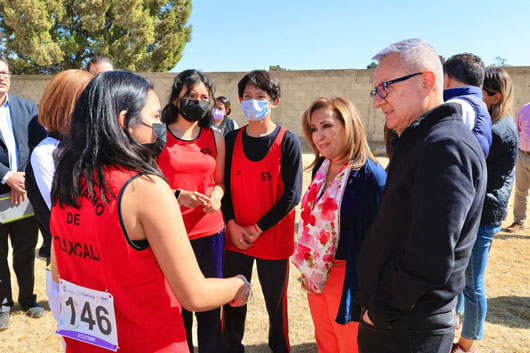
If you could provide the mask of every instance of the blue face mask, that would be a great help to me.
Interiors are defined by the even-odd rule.
[[[270,114],[269,101],[265,100],[258,100],[252,99],[250,100],[245,100],[241,102],[241,108],[244,114],[249,121],[259,121],[263,119]]]

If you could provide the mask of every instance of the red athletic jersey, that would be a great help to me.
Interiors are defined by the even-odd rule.
[[[171,188],[199,192],[209,197],[215,187],[214,174],[216,166],[216,157],[217,153],[213,129],[201,128],[199,135],[195,140],[189,141],[177,139],[168,128],[167,141],[165,147],[158,159],[158,163],[162,171],[168,180]],[[224,222],[221,209],[214,213],[205,213],[202,206],[192,209],[181,206],[181,212],[188,235],[190,239],[195,239],[216,234],[224,228]]]
[[[138,174],[134,172],[109,168],[103,173],[116,199],[111,197],[110,203],[104,203],[99,189],[95,189],[95,196],[90,195],[85,184],[78,200],[80,208],[52,206],[50,223],[54,249],[60,277],[77,285],[101,291],[107,291],[114,296],[114,305],[118,336],[119,352],[189,352],[181,312],[181,306],[175,297],[158,264],[150,247],[146,244],[145,248],[136,246],[130,241],[122,224],[120,207],[121,195],[126,185]],[[67,338],[66,352],[110,352],[103,348]]]
[[[236,223],[242,226],[247,226],[255,224],[279,201],[283,194],[284,188],[281,172],[282,144],[286,129],[281,129],[266,156],[258,162],[251,161],[245,155],[243,148],[242,137],[246,127],[242,127],[238,133],[234,146],[230,175],[231,176],[230,185],[231,194]],[[232,242],[227,233],[225,249],[243,253],[257,258],[275,260],[288,258],[294,251],[294,230],[295,210],[293,209],[280,222],[261,234],[251,247],[243,251],[236,247]]]

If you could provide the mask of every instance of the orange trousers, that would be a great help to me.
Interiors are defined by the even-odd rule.
[[[345,261],[335,261],[329,273],[328,280],[321,294],[308,294],[308,301],[315,329],[315,337],[319,353],[358,353],[357,336],[359,322],[351,322],[345,325],[339,324],[335,321],[339,306],[342,293],[345,271]]]

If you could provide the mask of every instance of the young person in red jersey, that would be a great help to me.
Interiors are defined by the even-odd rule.
[[[210,128],[210,103],[213,99],[213,84],[206,75],[196,70],[185,70],[175,77],[171,90],[169,101],[162,112],[162,121],[167,124],[167,144],[158,159],[159,166],[166,177],[178,200],[185,226],[199,266],[204,276],[223,279],[222,266],[224,247],[224,221],[220,208],[224,190],[224,168],[225,152],[224,137]],[[220,307],[209,311],[196,313],[197,325],[198,346],[201,353],[216,353],[222,351]],[[189,349],[193,351],[192,333],[193,313],[184,309],[182,313],[187,334]]]
[[[226,191],[223,200],[223,212],[227,226],[227,233],[225,249],[224,273],[225,277],[231,277],[233,273],[241,273],[250,279],[254,262],[256,261],[258,274],[269,316],[269,346],[274,353],[290,352],[288,333],[287,310],[288,259],[294,251],[294,208],[300,200],[302,185],[302,169],[300,141],[297,136],[271,121],[271,111],[277,107],[280,101],[280,82],[267,71],[257,70],[245,75],[238,84],[238,92],[242,110],[248,120],[248,124],[226,135],[226,158],[225,181]],[[243,352],[244,348],[241,342],[244,334],[244,327],[247,310],[246,306],[235,308],[223,306],[223,331],[226,352]]]
[[[114,71],[100,74],[84,90],[73,111],[69,135],[63,140],[58,150],[58,161],[51,192],[52,273],[56,282],[60,276],[61,308],[59,331],[66,339],[66,352],[109,352],[104,347],[122,352],[189,352],[181,314],[181,305],[191,311],[210,310],[230,301],[233,306],[246,303],[250,286],[241,275],[228,279],[206,278],[201,272],[188,239],[177,201],[156,163],[156,158],[166,143],[166,126],[160,123],[160,104],[151,86],[145,79],[128,72]]]

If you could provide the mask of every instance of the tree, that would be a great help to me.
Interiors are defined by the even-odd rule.
[[[499,56],[494,58],[495,61],[496,62],[489,66],[498,66],[496,67],[511,66],[507,64],[508,60],[503,58]]]
[[[269,71],[288,71],[288,69],[283,68],[279,65],[270,65],[269,67]]]
[[[10,67],[14,73],[52,73],[67,69],[80,68],[95,54],[110,57],[119,69],[134,71],[166,71],[174,67],[181,58],[185,44],[191,40],[191,25],[186,25],[191,12],[191,0],[44,0],[0,0],[0,54],[9,59]]]
[[[445,63],[446,59],[444,56],[440,55],[438,55],[441,63],[443,65]]]
[[[375,69],[377,67],[377,63],[373,61],[368,65],[367,65],[366,69]]]

